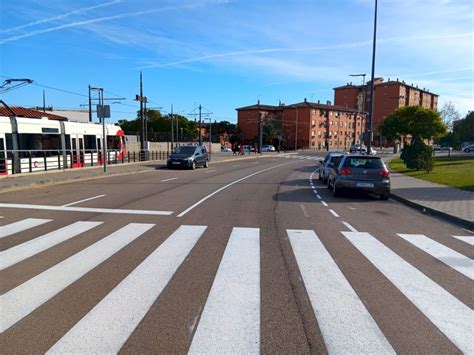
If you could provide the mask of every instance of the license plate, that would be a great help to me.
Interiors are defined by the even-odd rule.
[[[373,188],[374,186],[374,184],[373,183],[369,183],[359,182],[355,185],[358,187]]]
[[[172,162],[172,164],[176,165],[180,165],[180,162]]]

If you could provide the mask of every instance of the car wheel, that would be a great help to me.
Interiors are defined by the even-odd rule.
[[[464,152],[469,153],[471,151],[470,148],[466,148],[465,150],[464,148]]]
[[[326,181],[327,189],[331,189],[331,183],[329,178],[327,178]]]
[[[335,197],[339,197],[341,194],[340,189],[337,188],[335,183],[333,181],[332,188],[333,196]]]
[[[206,159],[205,161],[204,168],[208,168],[209,166],[209,161]]]
[[[191,165],[191,169],[194,170],[196,169],[196,163],[194,160]]]
[[[390,192],[389,191],[385,191],[384,193],[380,195],[380,199],[383,200],[388,200],[390,196]]]

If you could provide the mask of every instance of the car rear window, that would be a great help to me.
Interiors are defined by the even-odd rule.
[[[368,157],[348,157],[345,162],[344,165],[346,167],[354,168],[375,169],[379,169],[383,167],[383,163],[381,159],[380,158]]]
[[[194,146],[180,146],[176,148],[173,153],[178,154],[194,154],[196,147]]]
[[[340,163],[342,159],[342,156],[333,156],[330,161],[335,165],[333,166],[338,166]]]

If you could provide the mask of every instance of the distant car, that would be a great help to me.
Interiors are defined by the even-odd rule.
[[[473,151],[474,151],[474,145],[469,145],[467,147],[466,145],[463,149],[462,148],[463,152],[469,153]]]
[[[350,149],[350,153],[367,154],[367,148],[365,145],[355,144],[356,145],[352,145]],[[376,155],[377,153],[377,151],[371,147],[370,150],[370,155]]]
[[[365,155],[344,155],[341,159],[339,164],[328,163],[327,187],[331,189],[335,197],[340,196],[342,192],[347,190],[361,191],[378,195],[384,200],[388,199],[390,195],[390,173],[385,164],[381,158]]]
[[[232,152],[232,148],[231,150],[230,148],[225,146],[221,146],[221,152]]]
[[[205,146],[183,145],[176,148],[168,158],[167,163],[167,167],[170,169],[177,167],[194,169],[199,166],[207,168],[209,165],[209,159],[207,150]]]
[[[274,146],[272,145],[262,145],[261,151],[264,152],[274,152],[276,150]]]
[[[340,162],[340,158],[344,155],[340,152],[332,152],[328,154],[327,154],[325,158],[321,163],[321,165],[319,169],[319,180],[325,183],[327,182],[328,166],[329,163],[338,163],[338,159]]]
[[[253,146],[248,145],[244,145],[243,149],[244,149],[245,152],[255,152],[255,147]]]

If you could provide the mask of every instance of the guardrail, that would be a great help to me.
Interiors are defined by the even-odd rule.
[[[84,150],[80,151],[74,150],[8,150],[4,151],[0,151],[0,175],[9,175],[23,173],[30,173],[43,171],[72,169],[98,166],[102,166],[104,162],[101,151],[95,150]],[[145,150],[129,152],[125,152],[118,150],[108,150],[105,162],[108,165],[122,164],[146,161],[154,161],[165,160],[170,155],[169,151],[161,151]]]

